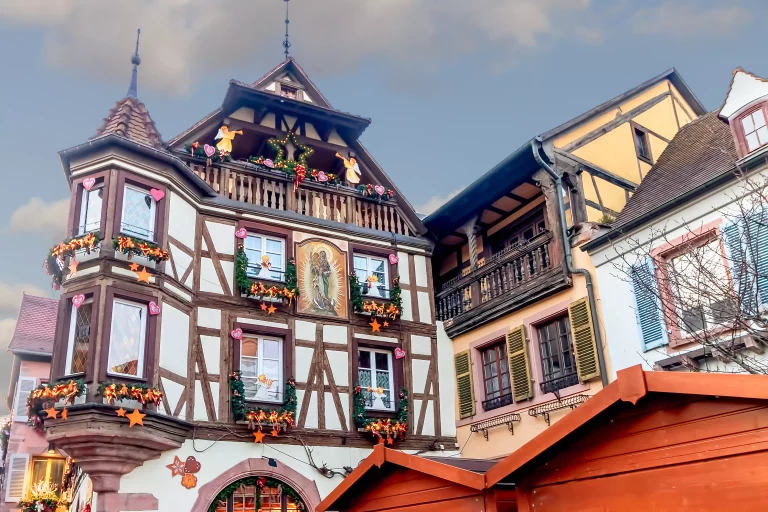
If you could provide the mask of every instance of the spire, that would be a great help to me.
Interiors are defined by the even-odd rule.
[[[131,58],[131,62],[133,65],[131,81],[126,97],[133,98],[137,98],[137,78],[138,66],[140,65],[141,61],[138,51],[139,47],[140,29],[138,29],[137,32],[136,48],[134,53]]]
[[[289,4],[289,0],[284,0],[286,4],[286,15],[285,24],[286,28],[285,35],[285,39],[282,44],[283,48],[284,48],[285,60],[289,60],[289,51],[291,44],[289,41],[289,9],[288,10]]]

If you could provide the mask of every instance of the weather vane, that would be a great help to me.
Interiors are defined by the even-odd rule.
[[[289,56],[289,50],[291,46],[289,39],[289,9],[288,11],[289,4],[289,0],[284,0],[286,4],[286,15],[285,24],[286,28],[285,35],[285,39],[282,44],[284,49],[285,59],[288,60]]]

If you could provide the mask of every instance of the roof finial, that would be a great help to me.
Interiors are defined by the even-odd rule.
[[[285,39],[282,44],[284,48],[285,60],[288,60],[289,56],[289,48],[291,47],[291,43],[289,41],[289,29],[288,31],[290,21],[289,20],[289,12],[288,8],[289,4],[289,0],[284,0],[286,4],[286,17],[285,22],[286,28],[285,35]]]
[[[139,49],[140,29],[137,29],[137,36],[135,53],[131,56],[131,62],[133,65],[131,82],[126,96],[132,98],[137,98],[137,71],[141,61],[138,51]]]

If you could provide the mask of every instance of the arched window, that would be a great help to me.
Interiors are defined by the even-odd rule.
[[[231,484],[221,491],[214,502],[216,505],[215,512],[278,512],[301,511],[307,510],[301,499],[295,491],[285,484],[271,478],[259,477],[248,477]]]

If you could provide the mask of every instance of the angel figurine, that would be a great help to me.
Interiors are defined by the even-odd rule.
[[[217,149],[221,152],[232,153],[232,141],[236,135],[243,135],[243,130],[231,131],[225,124],[219,130],[214,140],[220,140],[216,145]]]
[[[256,278],[265,279],[270,279],[271,277],[270,269],[272,265],[270,264],[269,256],[263,254],[261,264],[261,269],[258,274]]]
[[[360,178],[361,172],[358,165],[357,161],[353,156],[348,159],[344,157],[337,152],[335,156],[343,160],[346,171],[346,178],[349,183],[353,184],[357,184],[360,182]]]

